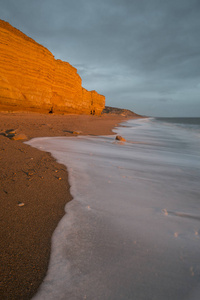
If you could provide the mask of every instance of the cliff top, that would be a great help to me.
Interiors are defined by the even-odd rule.
[[[32,43],[41,47],[47,51],[53,56],[53,55],[47,48],[42,45],[38,43],[33,39],[29,37],[21,31],[18,29],[14,27],[9,23],[5,21],[0,19],[0,28],[4,29],[11,32],[13,34],[21,38],[22,38],[28,42]]]

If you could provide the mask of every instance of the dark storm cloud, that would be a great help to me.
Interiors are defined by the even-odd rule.
[[[106,95],[108,105],[126,107],[135,110],[139,113],[155,115],[163,115],[167,112],[182,115],[190,114],[196,116],[200,114],[200,101],[199,97],[200,85],[200,41],[199,37],[200,27],[200,0],[194,0],[103,0],[99,1],[91,0],[78,0],[74,1],[62,0],[17,0],[0,0],[0,18],[8,21],[13,25],[45,46],[58,58],[68,61],[77,68],[83,80],[83,85],[89,89],[96,89],[101,93]]]

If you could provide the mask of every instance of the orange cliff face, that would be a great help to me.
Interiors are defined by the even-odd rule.
[[[56,60],[50,51],[4,21],[0,20],[0,109],[13,110],[29,110],[47,112],[53,107],[53,111],[58,113],[61,112],[81,114],[93,114],[100,115],[105,106],[105,97],[99,94],[95,91],[88,91],[82,87],[82,81],[75,68],[68,63],[60,60]]]

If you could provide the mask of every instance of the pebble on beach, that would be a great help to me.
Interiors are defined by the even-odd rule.
[[[126,139],[119,135],[117,135],[116,138],[116,140],[120,141],[124,141],[125,143]]]
[[[21,133],[22,134],[17,134],[10,138],[13,140],[23,140],[27,139],[27,136],[26,135]]]

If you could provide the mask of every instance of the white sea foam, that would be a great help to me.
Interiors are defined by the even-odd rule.
[[[83,136],[68,138],[37,138],[27,142],[32,146],[51,153],[60,162],[66,165],[68,169],[72,195],[74,199],[66,205],[66,215],[63,217],[53,235],[52,242],[52,250],[48,273],[34,300],[57,299],[102,299],[106,300],[131,299],[199,299],[200,263],[199,255],[200,239],[200,141],[186,131],[153,122],[149,119],[128,121],[114,131],[126,138],[127,142],[116,142],[113,136],[97,137]]]

